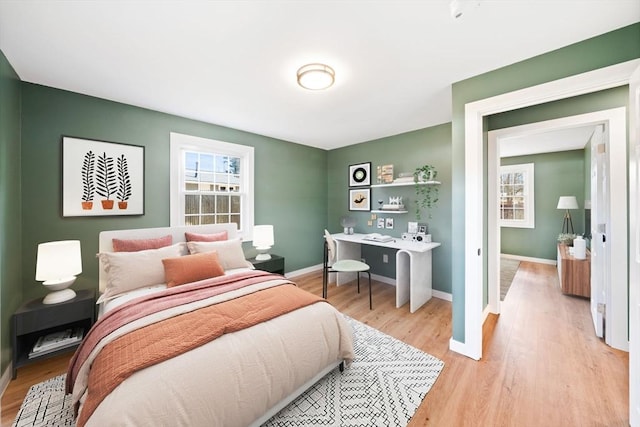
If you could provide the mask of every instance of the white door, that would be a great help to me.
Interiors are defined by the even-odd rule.
[[[629,334],[630,345],[629,366],[630,427],[640,427],[640,194],[640,67],[638,67],[633,74],[630,81],[630,97],[629,120],[631,156],[629,177],[630,181],[629,191],[630,197],[630,269],[629,292],[630,298],[629,305],[630,309]]]
[[[608,220],[608,202],[609,198],[607,173],[608,155],[607,143],[603,125],[597,125],[591,140],[591,266],[591,311],[595,332],[598,337],[603,337],[608,284],[609,273],[608,268],[607,231]]]

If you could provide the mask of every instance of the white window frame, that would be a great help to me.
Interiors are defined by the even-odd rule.
[[[500,177],[498,180],[498,210],[499,224],[501,227],[524,228],[535,228],[535,208],[534,199],[535,201],[534,184],[535,179],[534,170],[534,163],[500,166],[500,175],[507,173],[522,173],[524,178],[524,203],[525,207],[524,212],[524,219],[520,220],[515,219],[511,220],[506,220],[501,218],[500,199]]]
[[[170,222],[171,226],[184,226],[185,189],[184,156],[184,151],[192,151],[231,156],[240,158],[241,184],[242,191],[241,198],[241,221],[239,234],[244,241],[251,241],[254,221],[254,147],[171,132],[170,137]]]

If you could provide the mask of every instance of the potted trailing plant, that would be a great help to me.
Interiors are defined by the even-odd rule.
[[[128,170],[127,158],[123,154],[117,158],[116,165],[117,163],[118,187],[116,195],[118,199],[118,208],[122,210],[127,209],[128,201],[131,196],[132,189],[131,184],[130,178]]]
[[[416,219],[421,220],[421,213],[422,209],[426,209],[428,214],[428,218],[432,219],[431,209],[437,205],[439,190],[437,186],[428,183],[435,180],[437,176],[437,171],[433,165],[424,165],[415,169],[413,174],[417,199],[416,200]]]
[[[91,150],[85,154],[81,170],[82,184],[83,188],[81,205],[83,210],[91,210],[93,206],[93,201],[95,189],[94,181],[95,159],[95,155]]]
[[[98,156],[97,161],[96,186],[97,184],[96,192],[105,199],[100,201],[104,210],[113,209],[114,201],[110,199],[111,196],[116,190],[117,183],[114,168],[114,162],[112,157],[107,157],[105,151],[102,156]]]

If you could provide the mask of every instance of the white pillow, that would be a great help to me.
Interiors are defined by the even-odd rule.
[[[249,268],[253,269],[253,265],[248,261],[245,258],[240,239],[231,239],[231,240],[208,242],[194,242],[196,241],[187,242],[187,246],[191,254],[201,253],[215,251],[217,252],[220,264],[225,271],[237,268]]]
[[[106,288],[98,303],[115,297],[125,292],[144,287],[165,283],[165,272],[162,260],[166,258],[172,258],[181,256],[186,254],[184,242],[157,249],[144,250],[135,252],[105,252],[97,255],[106,274]]]

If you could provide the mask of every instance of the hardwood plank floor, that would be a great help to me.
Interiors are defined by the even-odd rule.
[[[354,286],[329,287],[329,300],[342,312],[439,358],[445,362],[445,368],[410,423],[411,427],[428,426],[628,426],[628,353],[614,350],[595,337],[590,318],[588,300],[562,295],[559,289],[555,266],[522,262],[503,304],[501,316],[490,315],[484,326],[483,360],[477,362],[448,350],[451,334],[451,303],[434,298],[412,315],[407,306],[395,309],[395,288],[376,282],[373,287],[373,310],[369,311],[366,286],[359,295]],[[18,372],[18,378],[11,382],[2,399],[2,426],[10,426],[30,385],[65,372],[69,356],[60,356],[49,361],[22,368]],[[296,278],[300,287],[321,295],[321,271]]]

